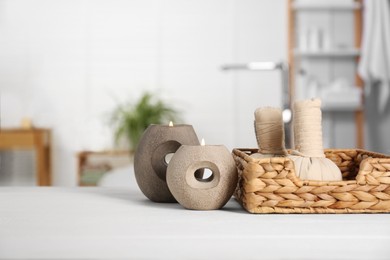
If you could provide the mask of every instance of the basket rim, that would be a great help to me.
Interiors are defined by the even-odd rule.
[[[364,149],[356,148],[326,148],[325,150],[324,148],[324,153],[327,152],[349,152],[354,151],[362,153],[371,154],[376,156],[374,157],[386,158],[390,158],[390,155],[373,151],[368,150]],[[260,149],[256,148],[234,148],[233,147],[232,152],[236,151],[240,151],[245,153],[245,151],[257,152]],[[287,149],[288,152],[292,151],[294,149]],[[281,156],[279,157],[283,157],[285,156]]]
[[[381,162],[390,163],[390,155],[386,155],[384,154],[362,149],[324,149],[324,153],[329,152],[352,152],[361,153],[371,156],[366,158],[361,161],[359,171],[356,176],[355,179],[351,180],[331,181],[327,180],[323,181],[317,180],[304,180],[300,178],[295,174],[295,170],[294,163],[288,156],[280,156],[265,158],[254,158],[250,156],[247,152],[257,152],[259,148],[233,148],[232,153],[236,156],[240,157],[248,163],[254,163],[265,164],[273,162],[280,159],[291,162],[293,166],[290,170],[292,174],[287,177],[289,179],[299,187],[306,186],[343,186],[353,184],[358,184],[362,185],[366,184],[366,179],[365,177],[371,169],[371,164]]]

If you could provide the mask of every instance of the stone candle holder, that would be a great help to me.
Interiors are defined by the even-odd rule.
[[[145,196],[155,202],[177,202],[169,190],[166,181],[166,172],[168,164],[166,157],[168,154],[175,153],[182,144],[199,145],[199,141],[192,126],[182,124],[173,126],[165,125],[150,125],[145,131],[138,145],[134,158],[134,168],[136,180],[139,187]]]
[[[238,178],[236,166],[233,157],[226,147],[221,145],[194,146],[186,145],[182,145],[177,151],[169,163],[167,171],[167,183],[170,190],[177,201],[184,207],[188,209],[207,210],[220,209],[226,204],[231,197],[236,187]],[[208,169],[213,173],[207,178],[203,178],[203,170]]]

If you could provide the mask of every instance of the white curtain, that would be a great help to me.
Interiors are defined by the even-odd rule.
[[[359,74],[366,83],[366,89],[368,94],[373,85],[380,87],[380,92],[378,103],[378,108],[380,112],[384,112],[390,96],[390,0],[364,0],[364,14],[363,33],[361,57],[358,69]]]

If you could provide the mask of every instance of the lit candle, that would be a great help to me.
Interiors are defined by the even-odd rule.
[[[166,173],[167,167],[173,154],[178,150],[180,146],[185,144],[190,145],[199,145],[199,141],[193,128],[191,125],[179,124],[174,125],[171,121],[168,125],[151,125],[146,129],[141,138],[134,157],[134,168],[136,180],[139,187],[146,197],[155,202],[176,202],[169,189],[166,182]]]
[[[182,145],[176,152],[168,166],[167,173],[167,183],[170,190],[177,201],[184,207],[190,209],[209,210],[222,208],[232,196],[237,184],[237,171],[234,159],[228,149],[222,145],[205,145],[204,139],[202,139],[201,145]]]

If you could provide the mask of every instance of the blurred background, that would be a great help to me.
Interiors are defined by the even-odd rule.
[[[321,97],[324,103],[323,126],[325,147],[344,148],[361,148],[390,154],[390,141],[387,135],[390,126],[387,99],[380,101],[386,88],[373,86],[362,90],[363,82],[357,77],[364,23],[362,2],[347,0],[338,1],[324,0],[306,1],[266,0],[90,0],[0,0],[0,130],[0,185],[51,185],[58,186],[97,185],[104,174],[115,168],[131,164],[131,154],[126,141],[115,142],[115,128],[110,119],[114,110],[126,102],[137,103],[147,91],[180,113],[179,122],[193,125],[199,138],[205,138],[207,144],[223,144],[230,150],[237,147],[253,148],[257,146],[253,128],[253,111],[260,106],[283,106],[282,75],[280,70],[251,71],[250,67],[240,70],[221,70],[225,64],[246,66],[249,62],[272,62],[290,65],[290,88],[295,98]]]

